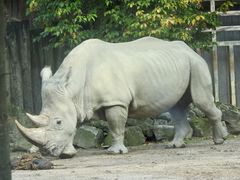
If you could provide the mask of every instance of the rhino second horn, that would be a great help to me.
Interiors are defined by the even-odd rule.
[[[23,136],[31,143],[36,146],[40,147],[46,144],[46,136],[45,129],[41,128],[27,128],[23,126],[16,120],[15,121],[15,122],[17,126],[18,129]]]
[[[29,119],[31,119],[32,122],[36,125],[40,127],[47,126],[49,122],[47,117],[43,115],[32,115],[28,113],[25,114],[27,115]]]

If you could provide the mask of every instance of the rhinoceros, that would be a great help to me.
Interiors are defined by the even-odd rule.
[[[42,83],[41,95],[42,97],[42,107],[40,115],[34,115],[28,114],[29,118],[39,127],[35,128],[27,128],[23,126],[16,120],[16,125],[24,137],[33,144],[44,149],[48,150],[51,155],[55,156],[66,155],[72,156],[77,152],[73,146],[73,139],[75,134],[77,122],[97,118],[105,119],[108,123],[113,139],[112,146],[107,150],[113,153],[127,153],[128,151],[124,144],[124,135],[125,125],[128,117],[134,118],[153,117],[163,112],[169,111],[174,119],[175,133],[174,139],[169,143],[168,147],[184,147],[184,137],[189,133],[190,127],[186,117],[187,106],[192,102],[205,113],[212,125],[213,138],[214,144],[219,144],[223,143],[227,136],[227,131],[221,120],[222,113],[215,105],[212,90],[212,83],[210,73],[207,65],[203,58],[200,56],[182,41],[166,41],[151,37],[145,37],[134,41],[119,43],[111,43],[96,39],[90,39],[83,42],[77,46],[67,55],[57,71],[53,76],[50,67],[46,67],[41,71]]]

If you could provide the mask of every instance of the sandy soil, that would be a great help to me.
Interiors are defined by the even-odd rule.
[[[69,159],[61,159],[53,160],[54,165],[54,169],[50,170],[27,171],[21,170],[16,170],[12,172],[12,180],[73,180],[92,179],[96,180],[100,179],[119,180],[123,180],[127,179],[134,180],[157,179],[202,179],[240,179],[240,137],[235,137],[234,139],[228,140],[222,145],[214,146],[211,140],[206,140],[189,143],[186,148],[178,149],[165,149],[164,143],[152,143],[136,147],[131,147],[128,154],[122,155],[112,155],[106,154],[106,150],[102,149],[80,150],[75,158]]]

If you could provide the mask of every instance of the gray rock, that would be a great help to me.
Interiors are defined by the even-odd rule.
[[[125,133],[124,144],[127,146],[135,146],[140,145],[145,143],[145,137],[142,132],[141,128],[137,126],[131,126],[126,128]],[[112,137],[110,133],[105,137],[103,144],[105,146],[110,146],[112,143]]]
[[[206,117],[204,113],[202,111],[192,104],[191,103],[190,108],[188,114],[189,117],[198,117],[205,118]]]
[[[133,126],[126,128],[125,133],[125,138],[124,142],[126,146],[135,146],[140,145],[145,143],[145,136],[144,136],[142,131],[140,127],[136,126]]]
[[[128,118],[127,122],[126,123],[127,126],[136,126],[143,123],[143,121],[138,119]]]
[[[160,119],[154,119],[154,125],[173,125],[173,121],[172,120]]]
[[[222,120],[226,123],[228,131],[231,134],[240,134],[240,108],[233,106],[232,105],[218,102],[217,104],[216,102],[217,107],[222,111]],[[190,123],[193,129],[193,136],[201,137],[204,136],[211,136],[211,130],[210,125],[207,118],[206,117],[203,113],[203,112],[199,110],[199,109],[192,105],[190,107],[190,112],[189,110],[188,116],[191,120],[191,122]]]
[[[191,127],[193,130],[192,136],[197,137],[208,137],[212,136],[212,133],[211,126],[208,119],[203,112],[196,107],[192,105],[191,104],[190,109],[188,115],[188,119]]]
[[[154,120],[150,118],[147,118],[144,122],[138,125],[141,129],[144,135],[147,139],[151,140],[155,139],[155,137],[153,131],[154,124]]]
[[[105,132],[109,132],[109,129],[107,121],[101,120],[89,120],[91,121],[86,121],[85,125],[87,125],[95,127],[101,129]]]
[[[8,126],[7,124],[8,129],[10,145],[10,149],[12,152],[21,151],[26,152],[31,148],[32,144],[29,143],[20,133],[17,128],[15,124],[15,119],[16,119],[22,124],[26,127],[33,127],[33,125],[32,123],[21,109],[17,107],[13,107],[12,109],[13,115],[9,116],[8,119]]]
[[[237,112],[230,110],[231,111],[223,112],[222,121],[223,119],[226,123],[229,133],[234,134],[240,134],[240,112]]]
[[[174,126],[170,125],[154,125],[154,127],[153,132],[156,140],[159,141],[167,139],[168,140],[172,140],[174,136]]]
[[[163,113],[159,116],[160,117],[156,119],[162,119],[167,121],[171,121],[171,114],[168,112],[164,112],[166,113]]]
[[[73,144],[79,147],[84,148],[93,148],[98,147],[100,146],[102,142],[104,137],[103,132],[104,131],[95,127],[84,125],[77,129],[76,135],[75,135]]]

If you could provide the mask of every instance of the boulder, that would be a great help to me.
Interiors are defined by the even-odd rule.
[[[143,120],[141,119],[128,118],[126,124],[126,126],[136,126],[143,123]]]
[[[196,117],[192,117],[190,121],[190,126],[192,127],[193,131],[193,132],[192,136],[197,137],[210,137],[212,134],[211,126],[207,118],[203,118],[195,116]]]
[[[172,121],[171,116],[172,115],[168,112],[167,112],[160,114],[159,118],[156,119],[161,119],[167,121],[167,122],[171,122]]]
[[[124,142],[126,146],[135,146],[140,145],[145,143],[145,136],[144,136],[142,131],[140,127],[136,126],[133,126],[126,128],[125,133],[125,138]]]
[[[92,126],[91,126],[84,125],[77,129],[76,135],[75,135],[73,144],[78,147],[85,148],[93,148],[98,147],[100,146],[102,142],[104,137],[103,130],[97,128]]]
[[[155,138],[157,141],[166,140],[172,140],[174,136],[175,131],[174,130],[174,126],[170,125],[154,125],[153,133],[154,133]]]
[[[131,126],[126,128],[125,133],[124,144],[127,146],[134,146],[141,145],[145,143],[145,137],[142,132],[141,128],[137,126]],[[110,146],[112,143],[112,135],[109,133],[105,138],[103,144],[105,146]]]
[[[193,136],[201,137],[204,136],[211,136],[211,127],[207,118],[203,112],[201,111],[196,107],[192,105],[191,104],[190,109],[188,114],[189,120],[190,118],[190,123],[193,129]],[[230,134],[240,134],[240,108],[237,107],[232,105],[218,102],[216,105],[222,112],[222,121],[224,121]]]
[[[143,133],[147,140],[155,140],[155,137],[153,131],[154,124],[154,120],[150,118],[147,118],[144,122],[138,125],[141,129]]]
[[[229,133],[234,134],[240,134],[240,112],[238,112],[230,110],[231,111],[223,112],[222,120],[224,120],[227,126]]]
[[[226,124],[229,132],[231,134],[240,134],[240,108],[234,106],[229,104],[217,103],[217,108],[218,106],[221,110],[223,114],[222,116],[222,120],[225,121]]]
[[[109,129],[107,121],[101,120],[92,120],[84,122],[84,125],[87,125],[95,127],[102,130],[107,133],[108,131],[109,133]]]

